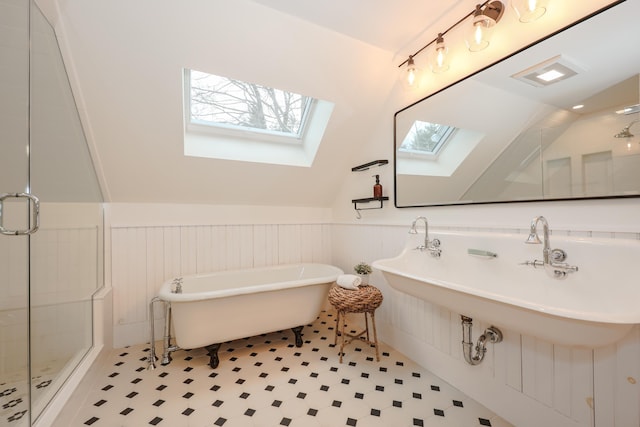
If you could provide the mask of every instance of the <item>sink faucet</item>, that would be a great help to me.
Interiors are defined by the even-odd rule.
[[[530,229],[530,234],[524,243],[531,244],[538,244],[543,243],[543,260],[544,264],[548,264],[550,258],[549,254],[550,250],[549,233],[549,228],[547,220],[544,216],[537,216],[532,219]],[[543,229],[543,242],[541,242],[537,232],[537,227],[538,223],[542,223]]]
[[[425,236],[423,245],[419,245],[416,249],[423,251],[427,250],[435,257],[439,257],[441,253],[441,249],[439,247],[441,242],[437,239],[430,240],[429,237],[428,226],[428,222],[427,218],[423,216],[419,216],[413,221],[409,234],[418,234],[417,228],[417,224],[419,221],[423,221],[425,226]]]
[[[570,265],[564,262],[567,257],[566,251],[559,249],[550,249],[549,226],[545,217],[541,216],[535,216],[531,222],[530,233],[524,243],[531,244],[538,244],[543,243],[543,260],[526,261],[522,264],[533,266],[534,268],[543,267],[549,275],[555,278],[565,278],[568,273],[578,271],[578,267]],[[537,229],[538,223],[541,223],[543,228],[543,241],[540,240]]]

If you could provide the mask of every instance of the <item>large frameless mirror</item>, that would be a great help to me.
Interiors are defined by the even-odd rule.
[[[635,21],[640,14],[640,3],[627,0],[593,16],[397,112],[394,119],[395,136],[394,140],[395,202],[397,207],[591,198],[640,197],[640,55],[636,54],[640,28]],[[560,70],[562,77],[546,81],[538,76],[549,70]]]

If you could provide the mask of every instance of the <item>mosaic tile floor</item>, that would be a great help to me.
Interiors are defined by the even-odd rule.
[[[213,371],[208,365],[209,359],[204,349],[173,352],[173,362],[166,366],[158,364],[156,370],[147,370],[148,346],[136,346],[113,351],[85,377],[53,427],[86,426],[128,426],[135,427],[152,425],[176,427],[297,426],[356,426],[361,427],[446,426],[465,427],[480,426],[509,427],[508,423],[393,349],[381,344],[381,361],[376,363],[374,349],[361,342],[353,343],[346,347],[343,363],[339,364],[337,348],[333,345],[335,316],[331,311],[323,311],[317,320],[303,329],[304,346],[295,348],[293,332],[288,330],[225,343],[220,350],[220,366]],[[157,353],[162,351],[158,342]]]
[[[29,383],[24,379],[27,373],[22,372],[9,375],[5,378],[6,382],[0,382],[0,426],[5,426],[22,425],[28,417],[29,403]],[[31,395],[34,400],[40,399],[56,379],[60,369],[52,369],[48,367],[37,370],[32,380],[33,389]]]

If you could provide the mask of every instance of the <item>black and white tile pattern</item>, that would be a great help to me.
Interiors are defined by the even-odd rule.
[[[213,371],[208,365],[209,359],[204,349],[174,352],[172,363],[166,366],[158,364],[156,370],[147,370],[148,346],[137,346],[114,351],[86,377],[53,427],[84,426],[192,426],[196,427],[285,426],[356,426],[360,427],[389,426],[480,426],[509,427],[508,423],[399,353],[381,343],[381,361],[376,363],[374,349],[360,343],[353,343],[346,347],[344,361],[339,364],[337,347],[333,346],[335,317],[332,311],[323,311],[318,319],[303,329],[305,344],[300,348],[295,347],[293,333],[288,330],[225,343],[220,350],[220,366]]]
[[[0,384],[0,426],[14,426],[18,427],[28,423],[29,399],[36,401],[41,398],[41,395],[46,392],[56,378],[58,371],[47,368],[38,370],[34,369],[35,375],[31,380],[32,389],[29,393],[29,385],[26,372],[18,372],[6,376]]]

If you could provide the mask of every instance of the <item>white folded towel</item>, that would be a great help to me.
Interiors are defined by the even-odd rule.
[[[338,285],[346,289],[356,290],[362,281],[360,277],[356,275],[348,274],[342,274],[344,275],[339,275],[336,281]]]

